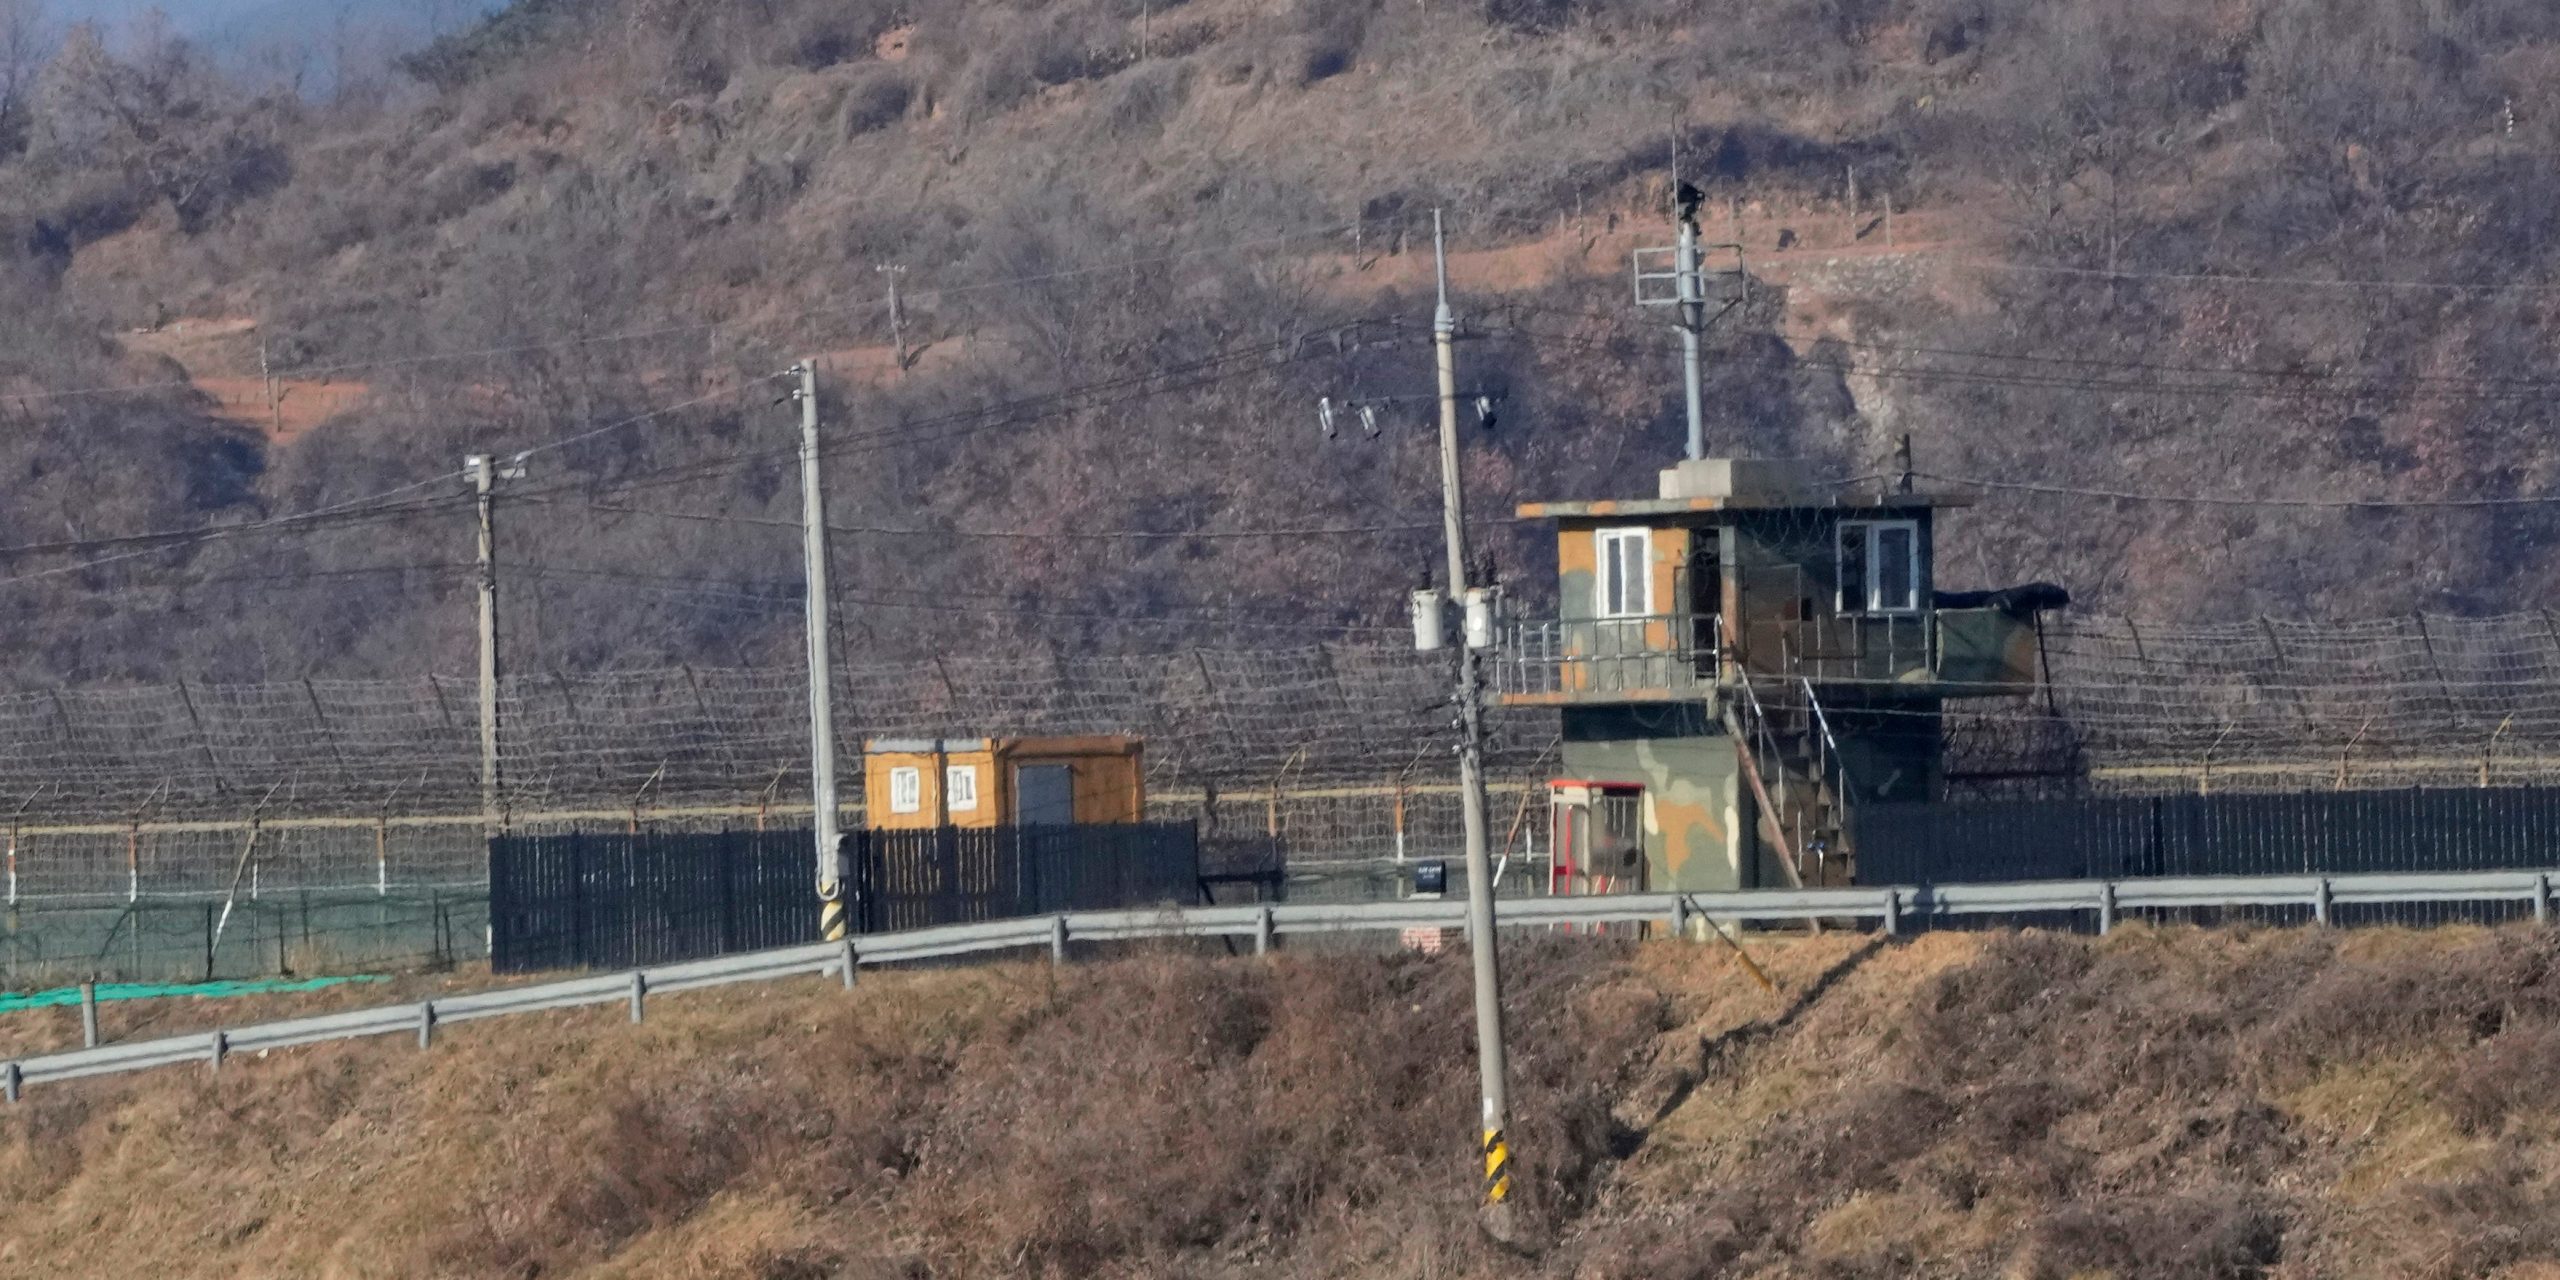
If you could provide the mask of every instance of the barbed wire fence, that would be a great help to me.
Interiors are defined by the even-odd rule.
[[[65,689],[0,696],[0,830],[5,830],[6,973],[75,969],[177,972],[470,959],[485,937],[485,852],[475,688],[468,678]],[[2078,618],[2048,626],[2046,686],[2031,696],[1948,703],[1949,774],[2124,792],[2560,783],[2560,619],[2534,615],[2165,626],[2118,618]],[[843,757],[857,760],[865,738],[1133,734],[1145,743],[1150,818],[1198,821],[1209,843],[1286,847],[1292,868],[1356,896],[1405,860],[1458,857],[1460,840],[1447,660],[1393,648],[1328,645],[1256,650],[1199,649],[1107,656],[1052,649],[845,667],[836,694]],[[806,823],[809,813],[804,676],[792,669],[676,669],[516,675],[501,686],[502,807],[511,830],[695,830]],[[1542,783],[1557,771],[1559,724],[1552,709],[1510,709],[1489,717],[1495,850],[1533,878],[1545,838]],[[213,941],[215,915],[226,900],[248,915]]]

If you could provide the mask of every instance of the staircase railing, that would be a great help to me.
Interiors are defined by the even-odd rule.
[[[1844,845],[1852,829],[1853,792],[1846,758],[1810,678],[1799,676],[1814,733],[1815,776],[1824,780],[1828,790],[1830,826],[1838,833],[1844,846],[1840,852],[1854,854]],[[1817,880],[1823,878],[1818,868]]]
[[[1787,769],[1779,768],[1778,789],[1773,793],[1760,767],[1764,749],[1783,766],[1784,756],[1778,752],[1768,718],[1747,675],[1738,673],[1732,684],[1741,697],[1727,700],[1725,714],[1728,731],[1736,738],[1738,760],[1754,799],[1764,837],[1780,851],[1780,865],[1791,887],[1804,888],[1800,865],[1802,857],[1800,838],[1790,835],[1785,827]]]

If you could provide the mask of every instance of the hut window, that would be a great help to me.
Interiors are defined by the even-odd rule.
[[[977,772],[974,765],[951,765],[946,768],[946,791],[948,807],[952,812],[975,811],[978,803]]]
[[[1921,578],[1919,524],[1909,520],[1844,522],[1839,526],[1838,545],[1839,610],[1843,613],[1889,613],[1917,611],[1918,607]]]
[[[921,811],[921,770],[912,766],[898,766],[890,770],[889,806],[892,813],[915,813]]]
[[[1598,557],[1595,611],[1600,618],[1625,618],[1649,615],[1649,550],[1650,530],[1646,528],[1603,529],[1596,534]]]

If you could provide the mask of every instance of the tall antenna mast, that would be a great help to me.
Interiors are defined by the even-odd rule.
[[[1702,338],[1705,330],[1715,317],[1708,314],[1698,219],[1705,193],[1684,179],[1675,179],[1674,190],[1679,236],[1676,246],[1640,248],[1634,252],[1635,299],[1640,306],[1675,306],[1675,326],[1682,334],[1684,386],[1687,418],[1686,457],[1692,461],[1705,457],[1705,446]],[[1740,276],[1740,245],[1716,246],[1735,253],[1734,275]],[[1729,301],[1716,315],[1734,305]]]
[[[1684,180],[1675,183],[1679,226],[1678,258],[1679,326],[1682,333],[1687,419],[1686,459],[1697,460],[1704,457],[1703,386],[1701,337],[1705,324],[1703,290],[1700,278],[1698,210],[1704,194]]]

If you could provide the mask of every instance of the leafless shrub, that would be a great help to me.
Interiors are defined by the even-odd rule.
[[[1116,78],[1106,113],[1111,133],[1120,138],[1141,139],[1154,136],[1185,102],[1194,70],[1189,63],[1180,61],[1157,61],[1140,65]]]
[[[2560,1071],[2560,1024],[2540,1020],[2510,1025],[2453,1062],[2446,1071],[2442,1086],[2451,1116],[2464,1133],[2495,1134],[2511,1115],[2546,1115],[2554,1108],[2548,1085]]]
[[[2245,1188],[2227,1188],[2204,1194],[2122,1198],[2103,1204],[2062,1210],[2038,1222],[2019,1274],[2037,1280],[2057,1280],[2095,1273],[2159,1277],[2163,1280],[2248,1280],[2265,1275],[2283,1259],[2283,1226],[2280,1217],[2256,1203],[2257,1196]]]
[[[907,74],[899,70],[883,68],[866,75],[850,86],[846,94],[840,117],[845,135],[851,137],[887,128],[906,117],[917,95],[916,86]]]

